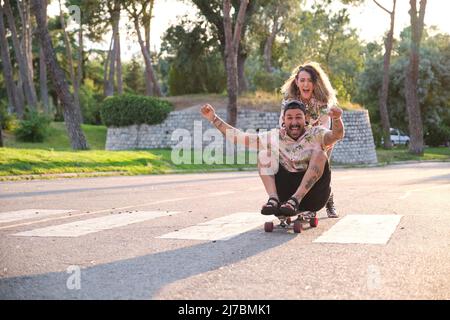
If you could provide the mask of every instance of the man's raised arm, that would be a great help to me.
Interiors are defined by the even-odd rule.
[[[252,134],[246,133],[238,129],[233,127],[217,116],[213,107],[209,104],[206,104],[201,107],[200,111],[203,117],[206,119],[214,126],[229,140],[235,144],[242,144],[247,147],[256,149],[258,146],[259,138],[257,134]]]
[[[335,106],[332,106],[328,114],[330,116],[332,123],[332,127],[331,131],[327,132],[324,137],[324,144],[327,146],[333,145],[335,143],[340,140],[344,137],[344,125],[342,120],[342,116],[343,110]]]

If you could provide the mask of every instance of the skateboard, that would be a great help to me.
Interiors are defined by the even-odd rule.
[[[276,216],[280,222],[279,224],[275,226],[273,221],[265,222],[264,227],[265,232],[273,232],[274,229],[281,229],[288,230],[292,225],[294,233],[301,233],[303,229],[303,223],[309,223],[310,227],[314,228],[318,226],[318,219],[315,215],[313,216],[308,215],[309,212],[302,212],[298,214],[290,217],[286,216]],[[297,216],[297,220],[291,220],[296,216]]]

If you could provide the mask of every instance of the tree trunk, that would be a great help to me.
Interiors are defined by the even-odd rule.
[[[15,112],[16,112],[19,118],[23,118],[24,110],[23,100],[20,101],[17,93],[17,89],[14,81],[13,74],[13,69],[11,63],[9,52],[8,43],[6,37],[6,33],[4,25],[3,14],[3,9],[0,2],[0,47],[3,69],[4,80],[5,82],[9,105],[10,108]]]
[[[264,64],[266,72],[271,73],[273,72],[272,61],[272,49],[275,39],[276,36],[280,29],[279,28],[279,16],[278,14],[280,5],[282,4],[280,2],[277,6],[275,15],[274,17],[272,29],[265,43],[264,50],[263,59],[264,57]]]
[[[240,6],[236,23],[234,27],[234,35],[233,32],[233,27],[230,15],[231,5],[230,0],[223,0],[223,18],[225,38],[225,55],[227,78],[228,104],[227,107],[227,122],[232,126],[236,126],[237,116],[237,91],[238,87],[237,66],[237,58],[238,48],[240,41],[241,32],[245,17],[245,12],[248,4],[248,0],[241,0]]]
[[[411,154],[422,155],[424,150],[423,133],[423,127],[418,96],[417,94],[418,88],[419,68],[420,54],[419,52],[424,23],[424,17],[427,0],[420,0],[420,6],[419,15],[417,17],[416,0],[410,0],[411,33],[412,38],[411,42],[409,64],[406,69],[405,88],[405,93],[408,116],[410,140],[409,151]]]
[[[42,44],[40,44],[39,65],[40,90],[41,103],[42,103],[44,110],[45,113],[48,114],[50,113],[50,109],[48,92],[47,79],[47,69],[45,61],[44,51],[42,47]],[[47,16],[47,0],[44,0],[43,3],[45,15]]]
[[[32,0],[32,10],[36,18],[37,24],[37,35],[44,51],[46,64],[55,89],[63,107],[63,111],[65,122],[72,148],[78,150],[88,149],[88,145],[81,127],[81,114],[80,109],[75,106],[73,97],[69,91],[69,87],[66,81],[64,73],[58,64],[54,50],[48,30],[46,19],[46,15],[43,3],[46,0]]]
[[[118,40],[117,34],[119,33],[120,11],[120,4],[115,0],[114,6],[111,12],[111,20],[112,28],[113,36],[112,34],[113,44],[111,50],[109,65],[109,72],[108,79],[107,83],[106,96],[110,96],[114,95],[115,85],[115,81],[114,80],[116,72],[115,65],[116,67],[117,47],[117,38]]]
[[[120,38],[120,34],[118,31],[117,33],[115,42],[116,46],[116,67],[117,71],[116,75],[117,79],[117,89],[119,95],[123,94],[123,87],[122,70],[121,55]]]
[[[389,85],[389,78],[390,62],[393,43],[394,28],[395,16],[396,0],[393,0],[393,7],[392,11],[389,11],[383,7],[374,0],[375,3],[390,14],[390,29],[387,36],[385,43],[385,49],[383,71],[383,75],[382,86],[379,99],[379,108],[382,127],[383,133],[383,144],[385,149],[392,149],[392,143],[390,137],[390,124],[389,115],[388,111],[387,104]]]
[[[245,63],[248,56],[247,54],[248,53],[243,50],[239,50],[237,57],[237,64],[238,84],[238,95],[242,94],[243,92],[248,91],[248,82],[245,75]],[[241,45],[238,46],[241,47]]]
[[[83,83],[83,76],[84,56],[83,51],[84,53],[83,42],[83,30],[81,21],[81,17],[80,20],[80,24],[78,32],[78,46],[79,44],[78,53],[78,62],[77,77],[77,81],[80,87]]]
[[[148,0],[149,8],[148,12],[144,12],[145,19],[143,19],[144,24],[145,40],[145,45],[149,56],[151,57],[151,45],[150,47],[151,41],[150,42],[151,32],[151,23],[153,16],[154,0],[150,0],[149,2]],[[152,86],[154,94],[157,96],[162,96],[161,90],[156,77],[155,72],[151,63],[150,62],[150,67],[148,71],[148,73],[152,82]]]
[[[5,14],[7,18],[9,29],[10,29],[13,42],[13,46],[19,68],[21,78],[23,82],[23,86],[27,103],[31,107],[36,107],[37,101],[36,92],[34,87],[33,80],[31,77],[30,71],[28,67],[28,63],[22,51],[19,41],[15,24],[15,20],[13,16],[9,1],[10,0],[4,0],[4,6]]]
[[[40,57],[39,64],[40,68],[39,73],[40,81],[40,85],[41,101],[44,108],[44,112],[47,114],[51,113],[50,112],[49,99],[48,93],[47,78],[47,69],[45,61],[44,52],[44,51],[41,44],[40,49]]]
[[[140,31],[139,24],[136,16],[134,19],[134,24],[138,38],[139,46],[140,44],[141,51],[144,57],[145,65],[146,85],[147,95],[153,95],[160,97],[162,94],[158,83],[154,74],[153,68],[152,66],[149,48],[147,48],[145,44]],[[150,89],[151,88],[153,94],[149,94],[148,90]]]
[[[68,61],[69,67],[69,71],[72,84],[74,93],[74,102],[78,110],[79,109],[81,108],[80,104],[79,95],[79,85],[77,80],[77,76],[75,75],[75,71],[73,63],[73,59],[71,46],[67,32],[63,13],[62,11],[61,0],[59,0],[60,16],[60,21],[63,33],[65,46],[66,48],[66,53]],[[80,122],[82,122],[81,113],[80,111]]]
[[[106,97],[111,95],[113,94],[110,94],[111,89],[110,86],[108,79],[109,67],[111,56],[111,52],[113,47],[114,39],[114,33],[111,38],[109,49],[107,52],[107,56],[104,62],[104,72],[103,76],[104,90],[104,96]]]

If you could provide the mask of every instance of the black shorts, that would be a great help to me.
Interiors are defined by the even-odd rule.
[[[328,200],[331,192],[330,184],[331,178],[331,173],[328,160],[325,165],[324,171],[321,177],[313,186],[302,200],[299,207],[300,211],[318,211],[324,207]],[[279,199],[281,203],[286,202],[297,190],[304,176],[305,172],[297,172],[295,173],[287,171],[282,165],[279,165],[279,169],[275,176],[276,187]]]

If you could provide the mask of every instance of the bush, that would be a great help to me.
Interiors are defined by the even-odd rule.
[[[446,144],[450,139],[450,128],[444,125],[439,125],[441,126],[429,126],[429,127],[424,137],[425,143],[430,146],[437,147],[437,146],[446,145]]]
[[[170,102],[161,100],[153,97],[141,96],[126,94],[124,95],[108,97],[102,103],[100,111],[102,120],[105,125],[109,127],[113,126],[116,127],[127,126],[135,124],[148,124],[150,125],[162,123],[172,109],[172,106]]]
[[[278,70],[276,70],[272,73],[267,72],[263,70],[258,70],[254,75],[253,81],[255,88],[261,90],[271,92],[278,89],[282,86],[284,82],[287,78],[286,74]]]
[[[51,120],[49,117],[34,110],[26,112],[23,120],[19,120],[18,127],[15,129],[14,133],[16,137],[19,141],[30,142],[43,142],[47,134],[48,130]]]
[[[84,124],[100,125],[101,123],[100,110],[100,106],[102,97],[100,94],[96,94],[90,87],[86,86],[81,86],[80,91],[80,102],[82,115]]]
[[[14,127],[16,120],[17,120],[15,115],[8,112],[6,102],[5,104],[3,100],[1,101],[0,102],[0,125],[2,130],[12,130]]]

